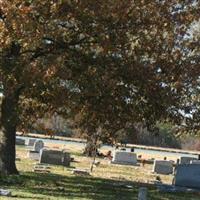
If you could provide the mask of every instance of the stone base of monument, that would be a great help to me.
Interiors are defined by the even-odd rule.
[[[114,161],[110,161],[111,164],[122,165],[128,165],[137,166],[137,167],[141,165],[137,163],[127,162]]]
[[[40,153],[36,151],[29,151],[27,155],[28,158],[34,160],[39,160],[40,157]]]

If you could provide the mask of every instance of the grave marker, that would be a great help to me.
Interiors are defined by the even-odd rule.
[[[34,146],[34,144],[36,140],[37,139],[29,139],[28,142],[28,144],[26,145],[30,146]]]
[[[138,200],[147,200],[147,188],[146,187],[142,187],[140,188],[139,189],[138,196]]]
[[[34,142],[33,149],[34,151],[39,152],[40,152],[40,151],[44,146],[44,142],[41,140],[37,140]]]
[[[189,157],[183,156],[185,157],[180,157],[179,165],[180,164],[189,164],[191,160],[196,160],[198,159],[193,157]]]
[[[44,149],[42,149],[40,153],[40,158],[39,162],[42,163],[58,165],[68,166],[70,165],[71,157],[70,159],[70,154],[68,152],[56,150]]]
[[[153,168],[153,172],[160,174],[166,174],[166,175],[174,173],[173,172],[173,163],[171,161],[161,160],[155,160],[154,163]]]
[[[132,152],[120,151],[115,151],[114,154],[112,161],[112,163],[117,164],[133,165],[136,165],[137,163],[137,156],[136,154]]]
[[[20,138],[16,138],[16,145],[25,145],[25,140]]]
[[[39,152],[30,150],[30,152],[29,150],[27,155],[29,159],[35,160],[39,160],[40,156]]]
[[[200,189],[200,166],[197,164],[181,164],[183,165],[179,165],[176,167],[174,180],[173,182],[175,186],[179,186],[183,187],[194,188]]]

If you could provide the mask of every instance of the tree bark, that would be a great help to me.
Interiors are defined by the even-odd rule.
[[[15,144],[16,136],[16,129],[18,120],[17,113],[18,104],[19,96],[18,92],[16,92],[11,95],[4,96],[2,100],[1,109],[1,117],[0,144],[0,173],[1,175],[5,175],[18,174],[18,173],[15,162],[16,154]]]

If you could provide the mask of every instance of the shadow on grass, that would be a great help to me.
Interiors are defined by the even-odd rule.
[[[39,196],[37,198],[33,197],[32,199],[44,199],[44,196],[52,197],[54,199],[64,198],[65,199],[72,199],[77,198],[77,199],[100,200],[133,200],[137,200],[137,194],[139,185],[137,183],[124,181],[105,179],[93,177],[72,176],[63,176],[55,174],[38,174],[29,172],[31,173],[25,173],[19,176],[12,176],[5,178],[0,178],[0,187],[10,188],[21,191],[22,193],[17,193],[16,197],[23,199],[30,198],[31,200],[30,194],[36,194]],[[192,199],[196,200],[199,198],[193,198],[192,194],[184,195],[186,194],[174,194],[158,193],[154,186],[149,186],[149,192],[148,197],[152,200],[186,200]],[[126,187],[127,185],[132,187]]]
[[[136,192],[136,188],[128,188],[123,185],[130,183],[117,181],[98,178],[77,176],[63,176],[55,174],[43,174],[29,173],[25,173],[18,176],[11,176],[7,178],[0,178],[0,187],[12,188],[17,190],[24,191],[24,193],[40,194],[42,195],[49,196],[57,198],[60,197],[68,199],[79,198],[84,198],[93,200],[103,200],[107,199],[111,200],[122,199],[138,199],[134,198],[134,192]],[[26,196],[16,195],[17,198],[26,198]]]

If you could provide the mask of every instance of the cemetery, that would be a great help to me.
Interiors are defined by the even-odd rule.
[[[190,1],[146,0],[137,1],[107,0],[96,1],[92,0],[0,0],[0,200],[146,200],[200,200],[200,33],[200,1],[194,0]]]
[[[75,149],[73,145],[65,145],[67,146],[49,144],[37,139],[31,146],[35,148],[38,141],[42,144],[40,149],[33,149],[39,151],[39,157],[35,159],[30,156],[30,145],[26,145],[22,149],[21,145],[17,146],[17,154],[20,159],[17,163],[20,173],[20,177],[13,176],[13,181],[14,185],[4,178],[0,183],[0,188],[2,188],[2,194],[0,198],[2,200],[10,198],[21,199],[27,199],[31,198],[38,199],[42,198],[47,199],[84,199],[103,199],[107,198],[111,199],[135,199],[134,196],[142,200],[147,198],[151,199],[168,200],[178,199],[185,200],[191,199],[195,200],[199,199],[199,193],[194,191],[200,186],[199,177],[195,175],[200,173],[197,160],[192,160],[192,163],[186,164],[173,165],[174,162],[158,158],[154,160],[154,164],[143,164],[138,162],[138,154],[128,151],[114,150],[112,153],[113,157],[112,161],[106,158],[96,158],[99,164],[95,166],[93,172],[89,172],[92,159],[81,155],[83,150],[78,144]],[[160,191],[157,185],[161,186],[162,184],[166,191],[166,187],[177,187],[177,191],[172,193]],[[180,192],[180,188],[193,188],[194,192],[187,192],[187,189],[184,189],[184,197]],[[80,192],[82,187],[84,188],[84,192]],[[115,190],[120,190],[116,193],[111,191]],[[140,155],[139,157],[145,157],[145,155]],[[26,184],[26,187],[20,185]],[[9,194],[5,197],[3,194]]]

